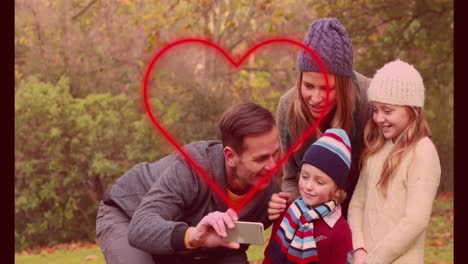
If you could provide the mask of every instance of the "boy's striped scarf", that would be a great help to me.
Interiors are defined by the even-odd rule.
[[[335,208],[336,204],[333,200],[316,206],[312,208],[305,203],[301,198],[297,198],[291,205],[286,212],[276,233],[273,235],[270,247],[268,248],[267,253],[270,256],[274,263],[319,263],[316,245],[314,238],[314,234],[313,221],[322,218],[331,212]]]

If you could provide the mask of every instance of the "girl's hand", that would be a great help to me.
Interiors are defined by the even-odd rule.
[[[269,203],[268,214],[268,219],[271,221],[278,219],[280,215],[284,212],[287,206],[287,204],[291,202],[291,194],[284,192],[279,192],[281,193],[273,194]]]
[[[353,258],[354,262],[352,263],[357,264],[367,264],[367,252],[362,248],[358,249],[353,253]]]

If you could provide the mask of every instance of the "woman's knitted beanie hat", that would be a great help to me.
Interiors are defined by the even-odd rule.
[[[317,140],[311,145],[309,147],[305,153],[302,161],[301,166],[306,163],[316,167],[325,173],[334,180],[338,187],[344,190],[351,164],[351,145],[350,140],[347,134],[343,129],[333,128],[326,130],[322,137]]]
[[[304,44],[310,48],[322,61],[328,73],[343,76],[352,76],[353,68],[353,51],[350,39],[345,29],[341,24],[337,18],[323,18],[312,23],[304,39]],[[311,55],[306,50],[302,49],[299,53],[297,60],[298,70],[302,72],[321,72],[319,65]]]
[[[398,59],[384,65],[381,69],[378,70],[372,79],[369,87],[367,91],[368,99],[369,101],[373,101],[390,104],[399,105],[403,105],[420,107],[424,107],[425,91],[422,77],[416,69],[411,65]]]

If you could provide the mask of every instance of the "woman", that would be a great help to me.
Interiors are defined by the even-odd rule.
[[[272,197],[268,211],[270,220],[276,220],[286,207],[286,203],[298,198],[298,178],[301,160],[306,149],[322,135],[323,131],[329,128],[343,128],[350,137],[353,146],[352,157],[352,165],[346,185],[347,198],[343,203],[343,214],[346,218],[350,198],[354,190],[359,174],[359,157],[361,152],[364,126],[369,114],[366,92],[370,79],[358,73],[353,72],[353,54],[351,42],[345,29],[336,18],[323,18],[312,23],[304,40],[304,44],[314,51],[320,58],[328,72],[328,79],[330,87],[329,100],[326,114],[314,133],[299,146],[283,165],[283,180],[282,187],[283,193],[276,194]],[[277,121],[281,144],[282,154],[286,153],[302,135],[306,131],[316,122],[324,109],[326,101],[326,82],[318,64],[307,51],[301,50],[298,56],[297,63],[300,73],[295,86],[280,97],[277,113]]]

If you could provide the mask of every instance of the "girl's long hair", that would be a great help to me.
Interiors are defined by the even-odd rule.
[[[348,77],[335,75],[336,103],[336,110],[330,124],[330,128],[343,128],[350,136],[354,121],[353,117],[356,106],[356,97],[357,95],[352,78]],[[294,88],[295,89],[288,117],[288,129],[292,140],[291,144],[293,145],[315,122],[306,103],[303,98],[301,93],[302,77],[302,72],[301,72]],[[317,140],[323,133],[319,127],[317,127],[313,134]]]
[[[432,138],[432,133],[423,114],[422,107],[405,106],[405,109],[410,116],[410,123],[402,132],[399,137],[395,140],[393,148],[384,163],[382,173],[377,185],[378,189],[383,193],[384,197],[387,197],[387,192],[389,184],[393,177],[400,163],[405,155],[409,153],[419,140],[427,136],[427,137]],[[368,157],[379,151],[384,145],[387,140],[384,138],[383,134],[371,117],[367,122],[364,131],[364,142],[365,146],[362,155],[362,168],[366,164]]]

